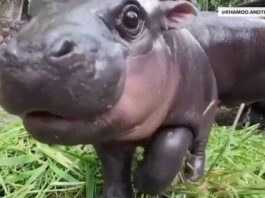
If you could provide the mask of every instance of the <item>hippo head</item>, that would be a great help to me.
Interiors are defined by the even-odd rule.
[[[0,102],[5,110],[22,118],[25,127],[33,137],[44,143],[72,145],[76,144],[95,143],[125,136],[142,127],[147,131],[153,130],[160,124],[168,111],[170,98],[173,94],[174,86],[169,87],[168,82],[173,69],[169,50],[163,42],[162,31],[169,28],[179,28],[191,21],[196,14],[196,10],[190,3],[183,1],[133,0],[84,0],[80,1],[68,0],[49,1],[44,7],[43,1],[35,1],[31,9],[36,11],[31,20],[0,52]],[[153,123],[148,125],[143,123]]]

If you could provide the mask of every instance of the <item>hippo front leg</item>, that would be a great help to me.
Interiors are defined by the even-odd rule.
[[[104,183],[102,198],[131,198],[133,194],[132,188],[131,177],[130,173],[132,160],[133,155],[135,148],[132,144],[124,142],[110,142],[101,144],[95,146],[96,151],[102,164]]]
[[[208,141],[212,128],[216,114],[217,107],[217,103],[216,101],[212,101],[206,109],[203,114],[203,118],[202,123],[200,130],[196,131],[194,131],[197,136],[196,140],[194,140],[190,149],[190,154],[187,159],[185,163],[185,179],[186,179],[193,182],[198,180],[203,177],[204,173],[205,163],[205,152]]]
[[[192,133],[189,129],[184,127],[172,129],[167,129],[157,133],[149,143],[146,148],[145,156],[142,164],[136,171],[134,178],[134,184],[136,189],[142,193],[150,194],[154,195],[159,194],[167,188],[174,179],[177,174],[180,170],[182,165],[183,160],[186,155],[188,150],[192,143],[193,138]]]

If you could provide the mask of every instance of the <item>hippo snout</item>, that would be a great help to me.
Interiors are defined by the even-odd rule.
[[[38,44],[24,43],[20,43],[19,37],[12,41],[3,51],[1,59],[2,64],[1,71],[2,95],[2,101],[4,108],[13,113],[21,115],[33,111],[48,111],[58,115],[62,115],[66,117],[75,117],[86,118],[104,113],[117,102],[121,94],[122,88],[122,66],[123,55],[118,45],[115,53],[107,53],[106,49],[100,49],[100,45],[89,36],[83,44],[79,41],[73,38],[63,37],[53,41],[50,41],[51,45],[44,46],[44,44]]]
[[[100,136],[96,134],[101,126],[95,126],[95,121],[104,114],[110,111],[113,106],[118,102],[122,94],[125,82],[125,65],[126,53],[123,46],[119,43],[114,41],[113,36],[98,17],[91,15],[89,24],[93,27],[87,27],[88,21],[82,21],[76,14],[71,18],[63,17],[61,14],[57,16],[47,17],[47,21],[37,18],[32,21],[14,38],[0,51],[0,104],[10,113],[21,116],[27,129],[40,141],[57,143],[57,140],[51,141],[56,135],[57,139],[65,139],[58,142],[69,143],[81,142],[82,135],[75,139],[69,134],[71,130],[79,131],[80,134],[84,133],[80,127],[78,129],[74,126],[82,126],[76,122],[82,120],[85,124],[84,130],[90,129],[90,133],[86,131],[85,139],[92,141]],[[70,125],[66,120],[76,121]],[[107,124],[104,121],[99,123]],[[66,134],[70,137],[67,139]]]
[[[62,39],[54,45],[52,47],[47,53],[45,57],[48,63],[56,67],[66,67],[70,69],[73,68],[82,66],[89,65],[86,70],[92,79],[93,78],[95,74],[95,67],[96,57],[98,50],[97,46],[91,48],[85,55],[85,53],[81,46],[76,42],[70,39]],[[88,44],[90,45],[93,43],[91,42]]]

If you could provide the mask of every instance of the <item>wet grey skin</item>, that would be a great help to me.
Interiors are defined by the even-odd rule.
[[[93,144],[102,163],[104,180],[103,197],[124,197],[129,198],[133,196],[133,187],[140,192],[150,194],[160,194],[168,187],[180,170],[184,158],[189,150],[193,156],[186,161],[195,169],[186,169],[187,178],[194,180],[202,176],[204,167],[204,152],[213,119],[215,110],[216,88],[214,76],[204,52],[184,27],[195,19],[197,11],[190,3],[183,1],[143,1],[109,0],[99,2],[92,1],[33,1],[31,9],[33,18],[0,52],[0,104],[9,112],[21,117],[25,127],[32,137],[43,143],[68,145],[85,144]],[[144,161],[140,163],[131,180],[131,166],[134,149],[139,145],[145,148]]]
[[[205,150],[214,119],[218,101],[228,105],[237,105],[241,102],[249,103],[264,98],[263,71],[265,54],[259,49],[264,49],[264,23],[260,21],[252,21],[245,19],[229,20],[217,17],[215,13],[199,13],[195,7],[187,1],[129,0],[105,0],[101,1],[91,0],[75,1],[69,0],[47,1],[35,1],[32,7],[33,18],[0,52],[0,104],[9,112],[21,117],[25,127],[32,137],[43,143],[64,145],[93,144],[102,163],[104,182],[102,197],[109,198],[133,198],[133,187],[140,192],[153,195],[164,193],[184,164],[184,173],[187,180],[196,181],[204,175]],[[131,177],[131,166],[136,145],[145,147],[144,158]],[[246,91],[246,87],[252,89],[252,95]],[[251,35],[258,39],[254,44]],[[247,78],[251,72],[254,78]]]

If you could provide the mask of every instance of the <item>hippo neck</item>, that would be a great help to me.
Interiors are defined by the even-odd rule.
[[[265,66],[265,51],[259,49],[265,49],[265,20],[261,19],[233,18],[222,18],[217,16],[217,14],[209,12],[203,12],[193,24],[188,29],[193,35],[204,49],[208,56],[216,77],[219,94],[219,98],[225,103],[233,105],[232,103],[249,102],[253,100],[251,91],[244,89],[252,84],[255,84],[255,79],[248,78],[249,73],[256,75],[260,74],[261,69]],[[253,74],[253,65],[255,65],[256,69]],[[238,93],[242,93],[240,97]]]
[[[180,30],[172,30],[164,34],[165,41],[169,48],[173,57],[173,61],[176,67],[178,67],[178,74],[181,78],[179,85],[176,89],[175,102],[172,106],[167,118],[164,123],[165,126],[172,126],[179,125],[187,127],[195,131],[199,130],[202,121],[200,117],[202,113],[210,103],[216,99],[216,84],[212,69],[210,65],[208,57],[204,50],[201,46],[199,42],[194,38],[190,32],[185,29]]]

